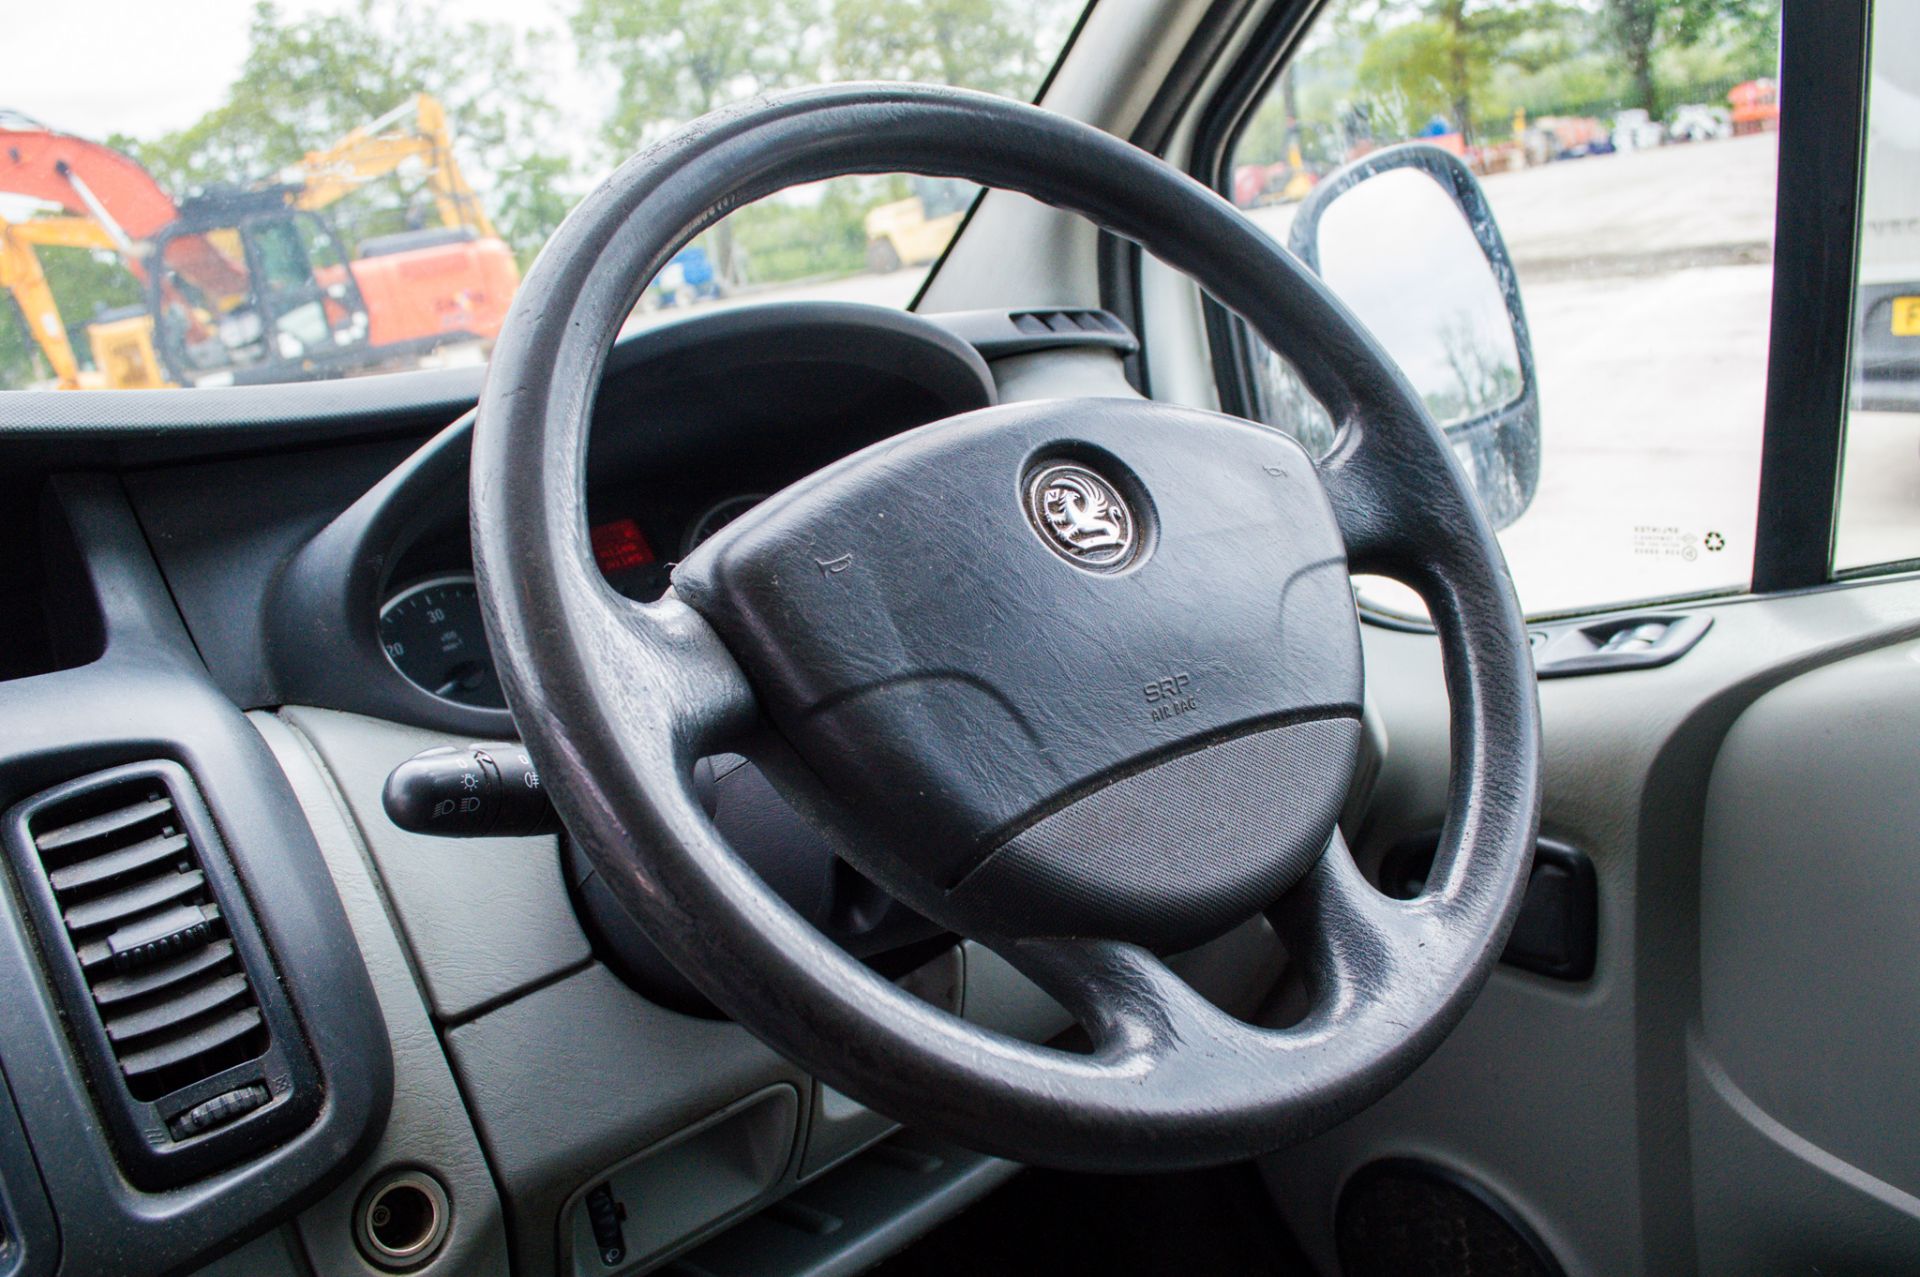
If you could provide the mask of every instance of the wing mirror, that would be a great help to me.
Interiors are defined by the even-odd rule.
[[[1514,267],[1480,185],[1461,159],[1433,145],[1411,143],[1385,148],[1350,162],[1320,181],[1300,204],[1290,227],[1288,247],[1361,319],[1398,364],[1455,447],[1497,529],[1513,523],[1529,506],[1538,483],[1540,440],[1538,392],[1531,346]],[[1256,386],[1268,405],[1297,398],[1298,391]],[[1269,358],[1256,363],[1264,372],[1276,362]]]

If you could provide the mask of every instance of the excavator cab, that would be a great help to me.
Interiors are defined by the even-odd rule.
[[[368,310],[338,235],[322,215],[290,206],[287,187],[255,191],[210,193],[182,203],[180,217],[155,236],[151,257],[160,267],[148,274],[149,306],[155,318],[155,344],[174,381],[184,385],[252,384],[324,377],[364,363],[369,334]],[[232,270],[225,272],[205,270],[204,252],[209,245]]]

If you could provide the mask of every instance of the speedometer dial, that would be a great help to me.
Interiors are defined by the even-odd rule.
[[[505,701],[492,660],[473,576],[455,575],[420,582],[398,593],[383,606],[379,620],[380,639],[390,660],[404,677],[429,693],[460,704],[482,708],[505,709]]]
[[[684,553],[688,554],[734,520],[766,499],[766,493],[738,495],[726,498],[711,506],[696,519],[686,535]]]

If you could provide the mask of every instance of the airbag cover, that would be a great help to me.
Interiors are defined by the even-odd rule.
[[[1138,401],[1101,398],[1011,405],[963,415],[882,442],[789,488],[723,530],[675,570],[675,589],[721,633],[755,685],[770,718],[835,803],[917,875],[948,891],[1022,830],[1030,847],[1047,818],[1135,773],[1238,737],[1311,720],[1358,719],[1362,662],[1342,540],[1310,460],[1286,435],[1230,417]],[[1136,545],[1120,564],[1074,562],[1031,511],[1028,479],[1059,463],[1092,470],[1124,501]],[[1351,731],[1272,737],[1267,747],[1326,754],[1285,764],[1289,801],[1312,818],[1284,840],[1323,847],[1352,766]],[[1271,852],[1301,860],[1294,846]]]

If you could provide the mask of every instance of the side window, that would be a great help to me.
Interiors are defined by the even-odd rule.
[[[1565,5],[1503,0],[1416,4],[1331,0],[1241,131],[1231,162],[1231,195],[1252,220],[1307,259],[1394,356],[1449,436],[1496,524],[1523,606],[1533,615],[1746,587],[1751,575],[1771,303],[1777,124],[1778,6],[1756,1],[1707,6],[1611,0]],[[1315,447],[1327,444],[1331,425],[1294,383],[1282,359],[1260,347],[1251,357],[1251,411]],[[1412,179],[1419,168],[1481,192],[1486,218]],[[1370,600],[1388,608],[1415,604],[1408,592],[1367,583]],[[1451,166],[1392,158],[1407,144],[1443,151]],[[1511,328],[1496,303],[1494,283],[1511,283]],[[1463,267],[1475,235],[1488,253]]]
[[[1851,388],[1833,564],[1838,571],[1920,559],[1920,57],[1920,0],[1877,0],[1873,13],[1865,163],[1859,225]]]

